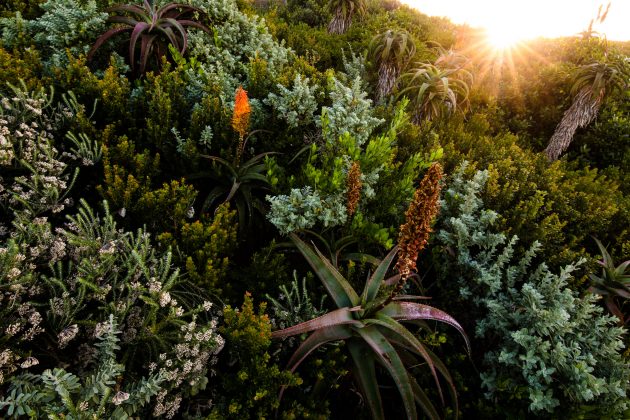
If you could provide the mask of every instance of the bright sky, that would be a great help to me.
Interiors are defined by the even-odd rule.
[[[554,37],[574,35],[586,29],[591,18],[596,17],[599,5],[604,3],[604,9],[608,0],[401,0],[426,14],[434,16],[445,16],[458,24],[467,23],[472,27],[485,27],[492,38],[505,38],[506,42],[539,37]],[[609,13],[603,25],[592,28],[606,35],[609,40],[630,40],[630,0],[612,0]]]

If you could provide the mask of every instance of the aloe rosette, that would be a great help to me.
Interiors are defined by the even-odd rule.
[[[160,41],[166,39],[181,55],[185,53],[188,43],[188,36],[186,27],[194,27],[210,33],[210,29],[193,18],[194,13],[205,14],[202,10],[194,6],[177,3],[171,3],[158,8],[154,5],[150,4],[148,0],[144,0],[143,7],[131,4],[113,6],[105,10],[113,16],[109,16],[107,22],[120,25],[110,29],[101,35],[88,53],[88,61],[92,58],[96,51],[108,40],[114,36],[126,32],[131,32],[129,43],[129,60],[132,70],[136,71],[136,61],[140,63],[139,72],[144,74],[150,55],[157,56],[158,66],[162,57],[169,47]],[[140,42],[139,58],[136,60],[136,51],[138,42]]]
[[[291,239],[306,259],[327,290],[338,308],[322,316],[273,333],[273,338],[283,338],[305,333],[311,333],[290,358],[288,368],[293,372],[317,348],[327,343],[341,340],[345,341],[355,367],[355,377],[366,399],[374,419],[384,419],[384,411],[376,377],[376,363],[380,364],[392,377],[402,398],[408,419],[417,419],[417,403],[429,418],[440,418],[439,413],[427,395],[407,369],[400,354],[405,353],[405,360],[411,359],[415,366],[417,358],[422,359],[430,369],[442,402],[444,401],[438,373],[447,381],[457,411],[456,392],[452,378],[445,366],[402,322],[407,322],[428,328],[426,321],[438,321],[451,325],[461,333],[466,343],[466,348],[470,353],[470,344],[467,336],[458,322],[442,310],[412,301],[420,297],[414,296],[399,296],[382,307],[383,297],[379,298],[379,290],[386,281],[385,277],[398,251],[398,247],[393,248],[377,267],[366,283],[360,296],[332,263],[317,250],[304,242],[293,233]]]

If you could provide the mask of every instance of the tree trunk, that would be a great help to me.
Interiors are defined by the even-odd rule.
[[[342,8],[337,8],[334,16],[328,26],[328,32],[331,34],[342,34],[346,32],[351,23],[352,18],[350,16],[346,18]]]
[[[378,75],[378,81],[376,101],[380,101],[390,94],[394,87],[399,74],[398,70],[395,66],[385,63],[380,65]]]
[[[558,159],[563,152],[567,150],[571,143],[577,129],[585,127],[594,121],[597,115],[603,99],[604,93],[603,89],[596,98],[593,98],[591,90],[587,88],[583,88],[575,98],[571,106],[564,114],[562,119],[556,128],[554,133],[550,140],[545,152],[549,160],[553,161]]]

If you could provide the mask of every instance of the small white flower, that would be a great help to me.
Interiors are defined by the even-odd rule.
[[[160,294],[159,302],[161,307],[164,307],[168,305],[171,301],[171,297],[169,293],[168,292],[164,292]]]
[[[64,349],[70,341],[75,338],[79,331],[77,324],[73,324],[66,328],[58,334],[59,349]]]
[[[127,400],[128,400],[130,395],[127,393],[122,391],[118,391],[112,399],[112,401],[115,405],[119,405],[123,402]]]
[[[20,366],[25,369],[39,364],[39,360],[34,357],[28,357],[22,362]]]

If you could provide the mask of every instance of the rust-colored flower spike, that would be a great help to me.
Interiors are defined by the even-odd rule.
[[[251,109],[246,91],[240,85],[235,92],[235,103],[232,120],[232,127],[240,136],[244,136],[247,132],[249,127],[249,120],[251,112]]]
[[[400,227],[398,244],[399,248],[396,269],[400,275],[400,279],[386,300],[381,303],[377,310],[381,309],[391,302],[400,292],[410,275],[416,268],[416,261],[420,252],[426,247],[431,231],[431,223],[439,211],[439,205],[440,181],[443,175],[441,166],[436,162],[429,169],[415,193],[406,213],[406,223]]]
[[[429,236],[432,231],[431,224],[438,212],[439,206],[440,181],[443,175],[441,165],[436,163],[431,166],[415,192],[414,197],[408,208],[406,215],[406,223],[401,226],[399,234],[399,250],[396,268],[400,275],[403,283],[406,279],[416,268],[416,261],[420,251],[426,246]]]
[[[347,210],[348,216],[352,216],[356,211],[360,198],[360,194],[362,185],[361,180],[361,175],[360,164],[355,161],[352,165],[347,178]]]

